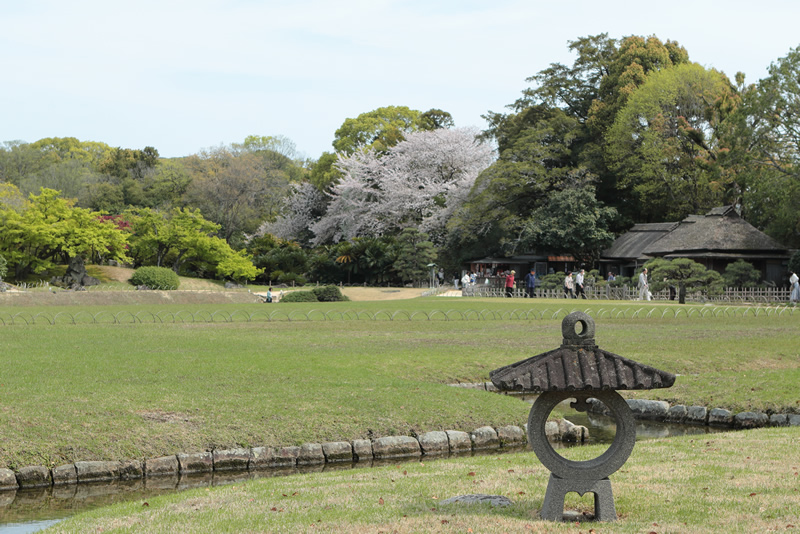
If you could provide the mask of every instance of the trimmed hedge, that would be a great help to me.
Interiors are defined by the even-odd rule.
[[[284,294],[281,298],[279,302],[318,302],[317,296],[311,291],[292,291]]]
[[[348,301],[349,299],[341,293],[341,290],[336,285],[324,286],[316,287],[311,290],[319,302],[329,302]]]
[[[152,266],[146,266],[137,269],[129,280],[131,284],[138,286],[145,286],[151,289],[164,290],[174,290],[178,288],[180,281],[178,275],[169,268]]]

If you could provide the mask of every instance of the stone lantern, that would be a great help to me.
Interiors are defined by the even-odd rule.
[[[540,515],[543,519],[561,521],[564,513],[564,500],[567,493],[576,492],[580,495],[590,492],[594,494],[595,520],[614,522],[617,518],[609,476],[615,472],[626,462],[635,444],[635,426],[632,412],[627,403],[616,391],[623,390],[642,390],[671,387],[675,380],[675,375],[633,361],[601,349],[594,343],[595,323],[590,316],[582,312],[572,312],[562,322],[563,341],[561,347],[490,372],[490,380],[500,391],[513,391],[539,394],[531,409],[528,421],[528,438],[534,452],[542,463],[551,473]],[[577,411],[584,412],[590,407],[589,399],[597,399],[607,407],[616,422],[616,432],[613,442],[603,454],[594,459],[586,461],[571,461],[557,454],[545,436],[545,424],[550,413],[560,402],[574,398],[570,406]]]

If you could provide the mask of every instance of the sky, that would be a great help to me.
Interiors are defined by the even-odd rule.
[[[48,137],[71,137],[126,148],[156,147],[162,157],[188,156],[209,148],[241,142],[249,135],[285,137],[293,141],[300,156],[315,159],[331,148],[335,132],[346,119],[385,106],[405,106],[422,111],[437,108],[451,113],[456,125],[487,128],[481,114],[504,111],[530,84],[525,80],[556,61],[570,66],[576,57],[568,50],[568,41],[605,32],[612,38],[638,35],[676,41],[687,49],[691,61],[725,72],[731,79],[740,70],[751,84],[766,76],[769,65],[800,45],[800,3],[795,0],[705,0],[658,2],[615,0],[591,1],[487,0],[335,0],[186,0],[32,0],[23,2],[0,0],[0,67],[4,73],[0,87],[0,143],[19,140],[29,142]]]

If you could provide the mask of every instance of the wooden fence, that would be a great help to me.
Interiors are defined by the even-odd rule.
[[[773,303],[788,302],[790,293],[789,288],[726,288],[721,295],[710,296],[701,291],[686,292],[686,302],[722,302]],[[585,289],[586,298],[594,300],[639,300],[639,292],[637,288],[630,286],[596,288],[588,285]],[[462,289],[462,296],[467,297],[506,297],[505,288],[488,286],[477,283]],[[568,298],[562,288],[552,289],[540,289],[536,288],[535,292],[536,298]],[[652,294],[652,301],[670,301],[670,293],[668,289],[663,290]],[[515,288],[512,294],[514,298],[527,298],[527,294],[524,289]],[[677,302],[678,298],[676,293],[673,300]]]

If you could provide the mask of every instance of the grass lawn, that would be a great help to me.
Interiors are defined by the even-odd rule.
[[[529,407],[514,398],[450,387],[447,383],[488,381],[489,371],[560,345],[560,319],[444,320],[440,314],[427,321],[421,313],[436,310],[493,310],[499,313],[527,307],[555,310],[559,302],[430,299],[392,303],[319,303],[312,306],[320,311],[401,310],[395,321],[382,314],[380,320],[266,320],[267,310],[310,310],[311,304],[216,305],[212,307],[81,307],[84,317],[98,314],[151,317],[159,311],[192,312],[205,319],[215,310],[229,317],[241,312],[233,322],[102,324],[35,323],[0,327],[0,349],[4,366],[0,386],[0,466],[57,465],[83,460],[123,460],[238,446],[287,445],[450,429],[469,431],[483,425],[523,424]],[[674,388],[625,395],[666,399],[675,403],[722,407],[737,411],[800,411],[798,314],[776,316],[597,319],[597,342],[602,348],[680,375]],[[25,314],[57,313],[55,309],[25,308]],[[16,311],[0,307],[0,315]]]
[[[561,319],[549,319],[558,308],[597,312],[597,344],[606,350],[680,375],[673,388],[624,395],[740,410],[800,412],[800,314],[727,316],[630,313],[635,310],[668,307],[638,303],[426,298],[405,301],[298,304],[122,305],[0,307],[0,318],[22,313],[42,318],[34,324],[0,325],[0,466],[57,465],[83,460],[123,460],[242,446],[299,444],[449,429],[469,431],[482,425],[524,424],[530,406],[514,398],[448,386],[451,382],[485,382],[491,370],[559,346]],[[131,504],[114,508],[103,530],[119,525],[134,531],[193,531],[304,531],[321,518],[327,530],[420,532],[429,530],[491,532],[571,528],[530,522],[545,493],[546,475],[533,454],[514,457],[457,459],[402,468],[415,476],[399,476],[395,468],[326,473],[195,492],[154,500],[146,511]],[[622,532],[648,532],[652,522],[661,525],[655,532],[720,531],[735,531],[756,517],[764,527],[769,519],[796,524],[783,509],[789,503],[797,511],[798,428],[724,434],[724,446],[702,446],[687,439],[637,445],[629,465],[613,478]],[[521,503],[510,509],[437,510],[433,497],[477,492],[506,494]],[[144,317],[124,324],[88,324],[95,317]],[[293,484],[304,498],[278,502]],[[197,319],[162,323],[152,317],[178,317],[180,312]],[[768,490],[778,475],[794,489]],[[634,489],[648,494],[647,507],[634,502]],[[202,520],[218,516],[220,528],[204,529]],[[729,523],[707,522],[720,509]],[[752,491],[727,493],[738,482]],[[367,311],[378,320],[348,318]],[[298,513],[274,514],[271,507],[291,509]],[[66,523],[67,531],[85,531],[75,523]],[[659,480],[654,465],[666,465]],[[264,528],[265,520],[276,521],[275,528]],[[80,316],[76,325],[62,318]],[[650,479],[658,490],[644,489]],[[374,506],[381,496],[387,504]]]
[[[542,503],[549,474],[532,453],[523,453],[416,462],[380,468],[332,471],[287,477],[258,479],[230,486],[200,489],[125,503],[84,513],[50,528],[48,532],[192,533],[219,532],[325,532],[382,533],[455,532],[508,533],[512,532],[629,533],[694,533],[794,531],[800,527],[799,428],[770,429],[722,433],[700,439],[687,437],[640,442],[627,463],[611,477],[619,521],[612,523],[557,523],[541,521],[537,515]],[[441,504],[448,497],[474,493],[505,495],[515,503],[502,509],[479,505]],[[566,509],[593,511],[592,494],[580,498],[574,492],[567,496]],[[583,447],[577,460],[592,459],[601,453],[599,447]]]

